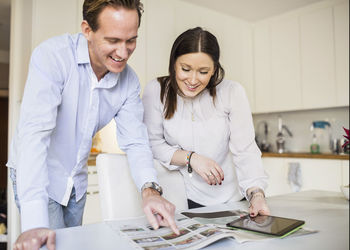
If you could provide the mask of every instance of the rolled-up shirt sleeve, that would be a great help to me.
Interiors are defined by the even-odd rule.
[[[21,107],[20,117],[17,129],[17,163],[15,167],[17,170],[17,191],[20,204],[21,221],[22,231],[26,231],[33,228],[44,227],[49,227],[48,214],[48,195],[46,189],[49,183],[48,176],[48,169],[46,160],[47,156],[47,152],[50,142],[50,136],[56,125],[57,109],[62,100],[61,93],[63,86],[63,80],[54,58],[50,55],[50,51],[42,47],[38,47],[33,53],[31,58],[28,75]]]
[[[243,196],[246,196],[247,189],[251,187],[259,187],[264,190],[267,186],[267,176],[263,168],[261,157],[261,153],[255,141],[255,135],[252,117],[248,99],[242,86],[236,83],[229,86],[230,88],[227,92],[227,96],[229,105],[228,110],[229,114],[230,134],[229,146],[233,156],[233,160],[236,167],[236,171],[240,189]]]
[[[154,157],[164,166],[170,170],[177,170],[182,167],[174,165],[171,165],[171,160],[175,152],[179,149],[181,149],[181,147],[177,145],[169,145],[164,137],[163,118],[164,120],[163,109],[164,107],[160,99],[160,85],[157,80],[153,80],[146,85],[143,95],[142,100],[144,107],[144,121],[147,127],[151,146]]]
[[[136,75],[133,71],[128,74],[128,91],[126,100],[121,109],[120,109],[115,117],[117,128],[117,137],[118,143],[121,149],[126,152],[132,176],[137,187],[140,191],[144,183],[149,182],[157,182],[157,173],[153,164],[153,158],[148,139],[147,129],[143,121],[143,106],[140,97],[140,86]]]

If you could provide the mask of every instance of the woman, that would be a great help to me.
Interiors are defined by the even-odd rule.
[[[171,51],[169,69],[169,76],[161,77],[149,83],[145,88],[143,96],[143,102],[145,110],[144,121],[148,128],[149,137],[154,157],[170,170],[177,170],[181,172],[184,179],[187,195],[189,208],[199,207],[232,201],[239,201],[245,196],[250,203],[250,213],[252,217],[258,214],[269,215],[269,209],[264,198],[264,189],[267,185],[265,173],[262,166],[261,154],[254,140],[254,129],[248,101],[242,86],[235,82],[224,80],[224,71],[219,62],[220,51],[217,39],[209,32],[198,27],[184,32],[175,41]]]

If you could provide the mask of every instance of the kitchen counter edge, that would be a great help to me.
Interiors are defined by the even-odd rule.
[[[299,158],[318,159],[325,159],[344,160],[349,160],[349,155],[347,154],[321,154],[301,153],[278,153],[266,152],[262,152],[262,157],[272,157],[291,158]]]

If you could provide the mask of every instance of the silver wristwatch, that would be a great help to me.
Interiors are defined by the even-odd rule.
[[[157,191],[161,196],[163,193],[163,191],[161,186],[155,182],[147,182],[142,186],[141,190],[141,194],[142,193],[144,189],[149,188],[151,188]]]

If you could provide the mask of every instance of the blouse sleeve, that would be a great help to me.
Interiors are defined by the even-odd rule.
[[[169,145],[165,139],[164,135],[163,118],[164,120],[163,109],[163,105],[160,100],[160,83],[156,80],[154,80],[149,83],[145,87],[142,99],[144,107],[144,122],[147,126],[150,143],[152,150],[154,158],[160,161],[161,164],[166,167],[170,170],[177,170],[181,167],[172,165],[170,163],[174,153],[181,147],[177,146],[173,146]]]
[[[230,139],[229,144],[230,150],[233,155],[233,159],[235,166],[240,189],[243,195],[246,196],[247,189],[251,187],[259,187],[264,190],[267,186],[267,176],[263,168],[261,157],[261,153],[255,141],[255,134],[251,112],[248,100],[244,89],[239,83],[230,82],[227,98],[229,116],[230,130]]]

